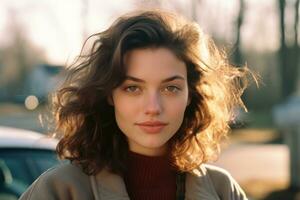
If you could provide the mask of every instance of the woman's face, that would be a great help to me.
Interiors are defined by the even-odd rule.
[[[165,48],[148,48],[146,49],[137,49],[126,53],[124,61],[128,68],[127,77],[123,84],[113,91],[111,102],[114,105],[116,121],[120,129],[126,136],[128,140],[130,150],[137,153],[153,156],[166,153],[167,143],[180,127],[184,117],[184,113],[188,103],[188,90],[186,64],[180,60],[169,50]]]

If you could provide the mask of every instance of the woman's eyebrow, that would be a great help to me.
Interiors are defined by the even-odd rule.
[[[172,76],[163,80],[162,83],[171,82],[169,81],[178,80],[176,79],[181,80],[185,80],[185,79],[184,77],[179,75],[174,75],[176,76]],[[145,81],[141,79],[131,76],[126,76],[126,79],[124,80],[129,80],[137,82],[145,83]]]

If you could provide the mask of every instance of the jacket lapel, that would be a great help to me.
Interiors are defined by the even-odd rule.
[[[115,174],[111,173],[106,169],[104,169],[95,176],[90,176],[90,179],[93,193],[94,193],[95,200],[129,200],[129,198],[124,181],[121,177]]]
[[[120,176],[109,172],[107,169],[104,169],[95,176],[90,176],[90,180],[95,200],[130,200],[128,195],[124,181]],[[185,200],[220,200],[208,175],[206,170],[203,166],[195,170],[191,173],[186,173],[185,188]]]
[[[202,166],[197,169],[193,170],[193,172],[191,173],[187,173],[186,180],[186,188],[185,199],[188,200],[220,200],[220,199],[209,177],[205,168],[205,167]]]

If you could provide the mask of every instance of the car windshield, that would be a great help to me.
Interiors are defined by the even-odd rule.
[[[19,195],[24,192],[31,183],[42,173],[53,166],[59,163],[54,151],[50,150],[32,149],[16,149],[10,148],[8,149],[4,148],[0,148],[0,170],[2,170],[3,181],[8,188],[15,191],[15,193]]]

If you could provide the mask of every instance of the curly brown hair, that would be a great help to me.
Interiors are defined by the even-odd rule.
[[[128,149],[126,138],[121,132],[115,121],[114,108],[107,101],[113,90],[122,84],[126,76],[126,68],[123,62],[125,53],[131,50],[139,48],[154,48],[163,47],[169,49],[181,60],[186,64],[190,103],[185,111],[183,123],[180,128],[170,141],[170,149],[172,157],[172,163],[179,171],[189,171],[194,169],[202,163],[213,160],[219,153],[220,142],[227,134],[229,130],[229,123],[233,115],[233,109],[237,106],[244,106],[240,98],[247,84],[247,75],[250,71],[245,67],[234,67],[230,65],[225,53],[217,49],[213,41],[203,33],[197,24],[188,21],[177,15],[161,11],[142,11],[121,16],[105,31],[92,35],[89,39],[95,39],[87,55],[82,54],[75,64],[68,68],[67,78],[61,88],[54,94],[53,105],[56,124],[56,132],[60,134],[60,141],[57,147],[57,152],[61,158],[68,159],[80,165],[86,174],[94,174],[105,167],[115,173],[122,174],[126,169],[126,160]]]

